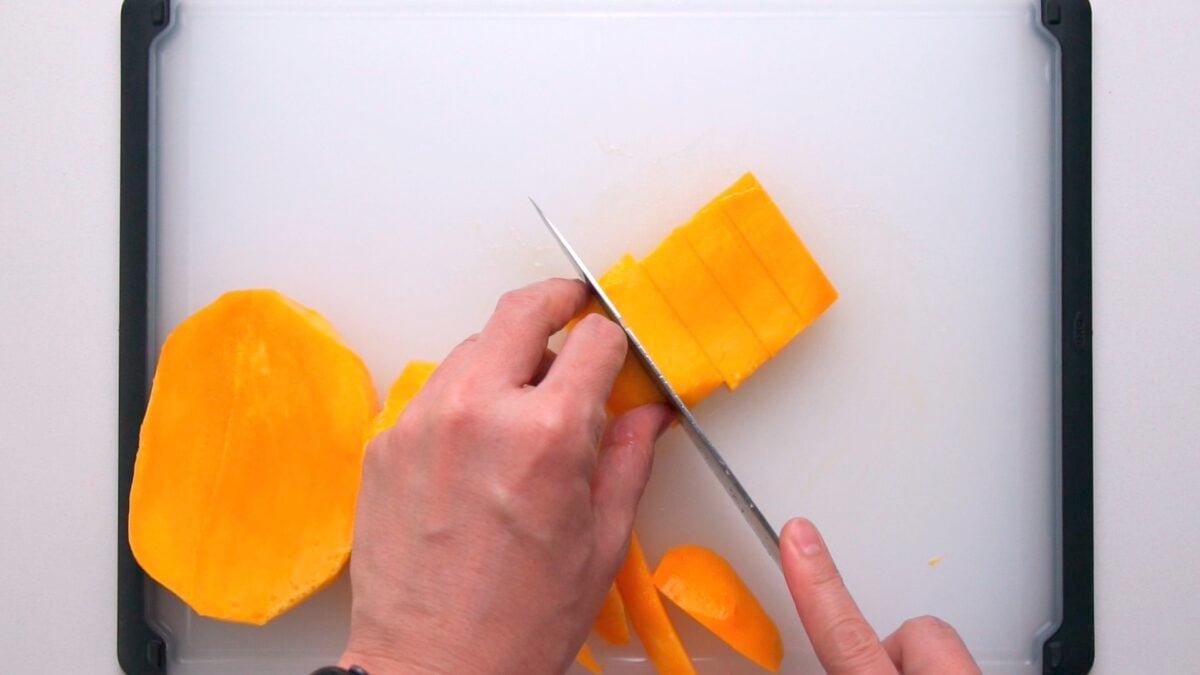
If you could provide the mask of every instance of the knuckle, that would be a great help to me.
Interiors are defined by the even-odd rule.
[[[390,430],[391,439],[389,443],[403,446],[409,444],[418,436],[421,427],[420,420],[421,416],[416,405],[411,405],[400,414]]]
[[[579,327],[593,334],[605,345],[624,345],[625,339],[624,331],[613,321],[603,314],[595,313],[590,313],[579,322]]]
[[[480,415],[480,410],[473,395],[463,387],[455,385],[449,385],[441,394],[436,406],[436,418],[438,426],[443,429],[457,430],[472,426]]]
[[[445,361],[449,361],[464,354],[478,342],[479,337],[479,333],[475,333],[462,340],[449,351]]]
[[[864,668],[876,657],[878,640],[873,630],[862,617],[855,616],[845,616],[833,621],[828,633],[833,652],[830,658],[832,669],[854,671]]]
[[[544,316],[548,311],[549,300],[545,293],[541,292],[533,286],[505,292],[500,298],[497,305],[497,312],[512,316],[517,320],[526,320]]]
[[[571,424],[568,416],[569,412],[566,406],[547,405],[542,407],[530,417],[530,423],[533,431],[540,438],[552,443],[556,443],[562,440],[568,434]]]
[[[914,635],[924,635],[950,637],[949,636],[957,637],[957,632],[950,624],[939,618],[931,615],[926,615],[908,619],[900,627],[901,630]]]
[[[457,351],[471,346],[478,342],[480,334],[477,332],[466,337],[455,347],[453,351]]]

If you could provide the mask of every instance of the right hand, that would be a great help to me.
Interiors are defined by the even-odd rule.
[[[897,675],[977,674],[981,671],[953,627],[937,618],[926,616],[908,620],[881,642],[860,611],[846,588],[821,536],[810,521],[794,518],[786,524],[781,534],[781,557],[784,574],[798,613],[819,660],[829,675],[873,674]]]

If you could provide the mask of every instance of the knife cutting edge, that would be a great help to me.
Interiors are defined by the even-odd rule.
[[[534,200],[530,198],[531,203],[547,228],[612,320],[623,329],[633,350],[643,367],[656,383],[660,390],[677,413],[684,429],[710,469],[738,508],[743,517],[777,566],[780,564],[778,535],[724,460],[720,453],[701,429],[692,413],[658,367],[632,330],[624,321],[615,305],[600,286],[597,279],[557,228],[547,217]]]

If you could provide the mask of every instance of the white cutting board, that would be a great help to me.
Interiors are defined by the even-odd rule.
[[[500,292],[550,275],[573,274],[525,199],[534,195],[597,271],[628,250],[640,255],[745,170],[755,171],[841,292],[833,308],[732,395],[719,391],[696,409],[699,420],[777,528],[793,515],[807,515],[821,527],[859,604],[882,634],[914,615],[933,613],[955,624],[988,673],[1039,673],[1040,641],[1057,618],[1056,331],[1058,254],[1054,210],[1055,49],[1041,31],[1032,0],[483,3],[180,0],[153,54],[153,344],[188,314],[233,287],[273,286],[325,314],[366,360],[381,392],[408,359],[438,359],[462,337],[479,329]],[[637,525],[652,563],[671,544],[702,543],[728,557],[778,621],[788,647],[784,673],[818,669],[777,572],[680,432],[674,431],[663,440]],[[336,657],[345,637],[350,588],[344,578],[273,623],[259,629],[201,619],[160,588],[150,595],[152,620],[168,635],[170,672],[304,672]],[[741,658],[677,612],[685,644],[707,673],[756,672]],[[609,673],[649,673],[640,646],[615,650],[590,640]]]

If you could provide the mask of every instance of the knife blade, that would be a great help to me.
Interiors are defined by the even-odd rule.
[[[582,259],[531,197],[531,203],[547,228],[610,318],[622,328],[637,359],[654,381],[669,404],[676,412],[683,428],[711,471],[715,476],[776,565],[780,564],[778,535],[697,422],[693,414],[655,363],[634,332],[623,319],[618,309],[605,292]]]

